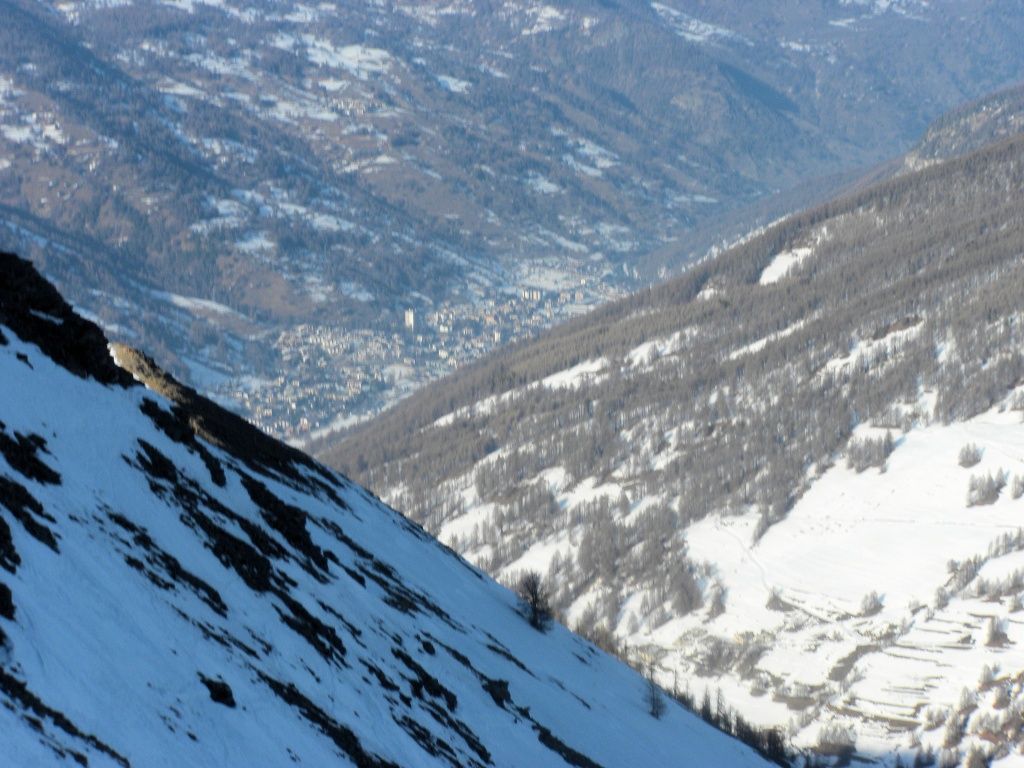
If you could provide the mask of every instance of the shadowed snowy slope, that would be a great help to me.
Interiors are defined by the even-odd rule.
[[[759,757],[673,704],[659,721],[648,715],[644,680],[559,626],[538,633],[518,614],[515,598],[366,492],[167,380],[142,357],[119,349],[120,360],[155,389],[146,388],[114,364],[100,331],[75,316],[51,287],[20,259],[0,254],[0,756],[17,766],[86,763],[97,766],[269,765],[454,766],[764,765]]]

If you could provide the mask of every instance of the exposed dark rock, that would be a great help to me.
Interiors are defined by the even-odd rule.
[[[355,733],[349,728],[335,721],[325,712],[305,696],[292,683],[283,683],[260,672],[260,678],[280,699],[298,711],[307,721],[316,726],[359,768],[400,768],[396,764],[368,752],[364,749]]]
[[[463,722],[452,715],[458,705],[457,697],[428,672],[401,648],[393,646],[392,654],[415,676],[407,679],[410,684],[412,694],[423,703],[423,707],[442,728],[458,734],[466,744],[484,764],[491,764],[491,758],[488,751],[472,731]],[[445,705],[444,709],[437,705],[434,700],[442,700]]]
[[[51,284],[41,276],[31,263],[13,254],[0,252],[0,274],[4,274],[0,286],[0,323],[8,327],[23,341],[36,345],[56,363],[80,378],[92,378],[104,384],[130,387],[135,385],[132,376],[114,363],[109,353],[107,340],[99,327],[77,315]]]
[[[366,586],[366,579],[358,572],[351,568],[347,566],[342,566],[342,568],[346,574],[352,578],[355,582],[364,587]]]
[[[386,691],[397,692],[401,690],[379,667],[365,659],[361,659],[360,662],[376,679],[379,686]]]
[[[202,533],[207,544],[222,564],[233,569],[252,590],[265,593],[276,585],[282,587],[287,585],[286,577],[275,572],[269,557],[286,558],[288,553],[254,523],[229,509],[187,479],[180,477],[173,462],[148,442],[140,439],[141,452],[136,454],[136,461],[129,463],[143,470],[150,479],[150,486],[154,493],[174,500],[183,511],[182,519],[189,527]],[[239,525],[254,544],[248,543],[222,528],[209,515],[202,511],[203,506]]]
[[[472,752],[485,764],[492,764],[490,753],[470,728],[466,724],[452,716],[434,703],[430,702],[424,706],[432,716],[445,730],[452,731],[458,735]],[[474,759],[470,765],[478,765]]]
[[[186,522],[202,531],[213,553],[223,565],[231,568],[239,575],[249,588],[257,592],[267,592],[272,589],[274,570],[269,560],[251,545],[243,541],[214,523],[209,517],[195,509],[191,509],[186,514]]]
[[[11,531],[5,520],[0,515],[0,566],[13,574],[21,561],[19,556],[13,545],[13,540]]]
[[[313,521],[357,555],[364,562],[358,563],[358,574],[352,572],[346,566],[345,571],[364,586],[367,579],[377,584],[385,593],[385,603],[396,610],[408,614],[420,612],[430,613],[455,628],[459,628],[445,611],[424,595],[405,586],[392,567],[379,560],[370,552],[351,539],[338,524],[331,520],[320,518]]]
[[[138,442],[143,451],[137,452],[136,457],[140,466],[151,478],[168,482],[173,485],[178,485],[178,473],[175,463],[158,449],[147,441],[140,438]]]
[[[13,621],[15,614],[15,607],[13,602],[13,598],[11,590],[6,584],[0,582],[0,617]]]
[[[491,679],[483,677],[483,688],[492,698],[496,705],[504,709],[511,703],[511,699],[508,681]]]
[[[428,754],[443,759],[454,768],[477,768],[483,765],[475,760],[467,764],[448,742],[434,735],[425,727],[407,715],[395,718],[396,723]]]
[[[259,653],[253,648],[227,632],[207,622],[196,619],[174,606],[174,611],[184,620],[199,630],[204,639],[213,641],[225,649],[235,649],[240,651],[251,659],[256,660],[260,658]],[[269,649],[264,651],[269,653]]]
[[[456,649],[430,636],[433,642],[440,646],[454,658],[458,662],[478,676],[482,678],[482,676],[475,668],[470,661],[468,657],[463,654]]]
[[[410,681],[414,695],[418,698],[423,698],[424,691],[433,697],[442,699],[449,711],[454,711],[458,704],[457,697],[430,674],[404,651],[398,648],[393,648],[392,653],[414,676]]]
[[[129,555],[126,555],[124,559],[126,564],[134,570],[144,574],[146,573],[145,565],[139,559]],[[154,580],[154,583],[158,586],[164,589],[169,589],[174,586],[159,580]]]
[[[197,439],[195,434],[178,412],[169,412],[164,410],[152,398],[145,398],[140,407],[142,413],[149,417],[160,430],[172,440],[186,446],[190,450],[199,455],[209,471],[212,481],[220,487],[224,487],[226,483],[226,476],[222,465],[205,445]]]
[[[508,681],[492,679],[476,669],[468,657],[450,646],[432,638],[434,642],[445,650],[449,655],[477,677],[485,691],[489,694],[496,704],[503,709],[510,709],[512,702]]]
[[[534,727],[538,735],[538,739],[544,746],[560,755],[567,764],[581,768],[601,768],[600,765],[586,756],[570,747],[556,737],[546,728],[535,722]]]
[[[548,680],[554,684],[566,693],[570,695],[580,703],[580,705],[587,709],[592,709],[591,705],[588,702],[565,686],[561,681],[554,677],[548,676]]]
[[[222,680],[208,678],[199,672],[199,678],[208,690],[211,700],[217,703],[230,708],[235,708],[236,704],[232,690],[228,684]]]
[[[600,768],[600,766],[586,756],[565,744],[552,734],[550,730],[536,722],[528,708],[517,706],[512,699],[508,681],[490,678],[475,668],[467,657],[455,649],[436,641],[443,648],[457,661],[477,676],[482,686],[497,706],[507,711],[512,712],[532,723],[540,741],[546,747],[556,752],[569,764],[583,768]],[[505,650],[495,645],[488,648],[511,660],[524,671],[530,672]],[[577,697],[588,709],[589,705]]]
[[[46,453],[46,441],[39,435],[24,435],[16,433],[13,438],[5,432],[5,425],[0,421],[0,452],[12,469],[21,474],[27,478],[43,484],[55,485],[60,483],[61,475],[40,460],[37,454],[41,451]]]
[[[152,359],[140,352],[124,345],[114,343],[113,348],[119,363],[152,390],[174,402],[173,414],[179,423],[194,434],[223,449],[247,464],[253,470],[260,473],[273,473],[303,489],[310,490],[311,485],[340,506],[346,507],[331,486],[337,479],[335,475],[300,451],[272,438],[241,418],[200,395],[193,389],[180,383],[161,369]],[[300,467],[309,470],[309,475],[301,474]]]
[[[317,600],[322,610],[323,610],[339,622],[352,637],[358,641],[362,634],[362,630],[350,622],[336,610],[322,600]]]
[[[494,642],[488,643],[487,648],[498,655],[510,662],[524,672],[532,675],[532,673],[515,657],[495,640]]]
[[[300,603],[282,592],[278,596],[287,608],[287,612],[277,609],[282,620],[292,629],[302,637],[327,661],[345,667],[344,659],[347,652],[344,644],[333,628],[329,626],[313,615]]]
[[[227,616],[227,607],[218,591],[209,584],[183,567],[177,559],[160,548],[143,528],[137,526],[123,516],[113,512],[108,512],[108,518],[131,535],[131,543],[146,552],[146,565],[139,562],[137,569],[144,573],[152,582],[163,589],[174,589],[181,586],[186,587],[217,613],[222,616]],[[131,565],[130,558],[126,555],[126,560]],[[166,578],[161,577],[161,572]]]
[[[470,765],[491,764],[491,757],[489,752],[473,731],[453,714],[458,706],[457,697],[398,646],[392,648],[392,654],[415,676],[406,679],[415,698],[419,699],[424,709],[443,730],[457,734],[482,763],[471,760]],[[441,745],[446,743],[432,737],[430,742],[438,751],[431,754],[447,756]],[[402,696],[402,700],[407,708],[411,706],[411,698]],[[445,707],[439,706],[438,701],[442,701]],[[466,666],[473,669],[466,659]],[[425,749],[426,744],[420,742]]]
[[[256,643],[265,655],[269,655],[274,650],[273,646],[253,630],[247,627],[246,630],[254,643]]]
[[[328,567],[328,562],[324,552],[314,544],[306,527],[307,515],[303,510],[285,503],[276,496],[261,482],[243,472],[239,473],[242,483],[253,502],[259,507],[262,517],[268,525],[282,535],[293,548],[305,556],[306,560],[320,569],[321,573],[317,573],[310,568],[305,569],[323,583]]]
[[[21,524],[27,533],[56,552],[59,551],[55,534],[47,527],[38,521],[36,517],[42,518],[50,522],[56,522],[53,518],[46,514],[41,504],[21,485],[7,477],[0,475],[0,505],[8,509]],[[4,532],[0,529],[0,557],[4,555],[3,551]],[[8,531],[5,539],[10,540]]]
[[[94,749],[108,756],[124,768],[129,768],[129,761],[108,745],[92,735],[84,733],[64,714],[48,706],[37,696],[29,690],[25,684],[0,667],[0,693],[4,694],[12,703],[33,714],[23,714],[22,716],[39,730],[43,729],[42,719],[47,720],[69,735],[87,744]]]

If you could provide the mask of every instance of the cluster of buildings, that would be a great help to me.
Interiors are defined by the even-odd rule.
[[[282,332],[275,343],[281,356],[282,374],[251,387],[221,394],[238,402],[260,428],[294,441],[376,413],[426,383],[480,357],[500,345],[534,335],[558,321],[567,319],[617,295],[617,291],[603,282],[583,279],[578,288],[550,290],[529,286],[474,302],[447,302],[427,312],[416,307],[402,310],[400,327],[385,329],[352,329],[304,324]]]

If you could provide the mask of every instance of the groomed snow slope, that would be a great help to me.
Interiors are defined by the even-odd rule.
[[[0,754],[5,765],[180,766],[240,765],[477,766],[764,766],[758,756],[672,703],[660,721],[648,715],[644,679],[559,626],[538,633],[520,616],[513,596],[366,492],[159,376],[150,379],[177,403],[141,385],[113,365],[99,330],[78,318],[25,262],[0,254],[0,642]],[[145,360],[123,352],[136,371],[154,375]]]

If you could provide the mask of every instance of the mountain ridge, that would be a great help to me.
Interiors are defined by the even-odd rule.
[[[3,253],[0,268],[14,279],[0,283],[0,650],[0,751],[17,765],[78,764],[124,766],[327,763],[389,768],[402,765],[544,765],[727,764],[764,766],[764,760],[667,699],[660,720],[649,715],[645,679],[557,625],[542,633],[530,626],[514,596],[363,490],[287,446],[256,438],[251,427],[161,375],[150,360],[122,348],[111,351],[96,326],[78,317],[27,262]],[[136,377],[114,365],[114,357],[131,365]],[[135,377],[172,393],[170,401]]]

